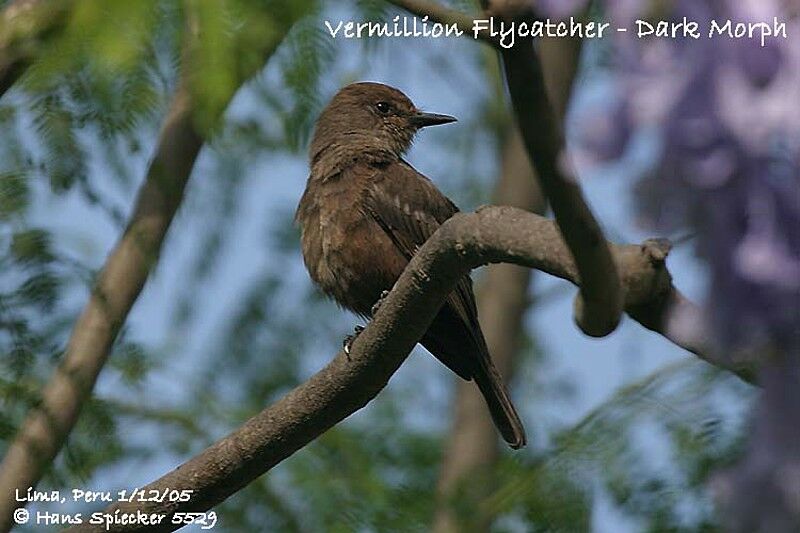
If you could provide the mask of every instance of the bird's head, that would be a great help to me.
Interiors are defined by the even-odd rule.
[[[334,96],[317,121],[310,151],[312,165],[327,152],[334,152],[337,157],[359,154],[399,158],[410,146],[416,132],[423,127],[454,122],[456,118],[446,115],[423,112],[417,109],[408,97],[397,89],[380,83],[361,82],[347,85]]]

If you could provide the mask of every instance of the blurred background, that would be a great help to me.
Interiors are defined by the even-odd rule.
[[[114,490],[145,485],[222,437],[320,369],[359,321],[315,291],[303,266],[293,216],[307,177],[306,148],[317,113],[342,85],[369,79],[399,87],[422,109],[457,116],[458,123],[422,132],[407,159],[466,212],[486,203],[511,204],[542,213],[546,207],[514,127],[497,53],[473,39],[332,39],[323,21],[390,20],[400,10],[384,1],[298,2],[223,0],[108,2],[78,0],[47,7],[31,58],[0,99],[0,451],[4,451],[62,355],[71,327],[87,299],[93,278],[123,231],[158,142],[160,128],[179,85],[187,85],[194,98],[193,118],[205,141],[193,167],[186,193],[155,267],[119,336],[91,400],[40,488]],[[504,265],[473,272],[483,328],[529,431],[529,447],[515,453],[502,448],[475,392],[418,346],[377,399],[217,507],[220,531],[716,531],[722,524],[711,489],[719,473],[744,460],[758,389],[684,351],[629,319],[607,339],[587,339],[572,322],[573,286],[540,273]],[[800,89],[796,2],[550,2],[537,6],[553,18],[572,15],[622,24],[637,17],[783,17],[791,37],[767,42],[722,40],[546,40],[538,43],[555,111],[562,118],[585,193],[609,240],[634,244],[654,235],[674,240],[668,262],[676,287],[714,313],[716,333],[725,345],[768,341],[788,352],[796,347],[799,252]],[[458,0],[449,6],[469,13],[477,6]]]

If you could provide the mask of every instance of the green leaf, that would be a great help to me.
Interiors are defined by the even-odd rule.
[[[282,113],[283,125],[289,148],[296,151],[304,148],[310,136],[314,121],[322,107],[320,85],[322,73],[333,60],[334,52],[332,41],[322,28],[317,18],[307,18],[296,24],[287,38],[286,48],[281,58],[281,66],[286,87],[289,91],[292,99],[290,108]]]
[[[8,172],[6,173],[0,173],[0,220],[8,219],[16,215],[20,215],[26,211],[30,200],[30,192],[26,174],[18,172]]]
[[[53,273],[48,271],[44,271],[33,276],[26,280],[17,290],[17,296],[26,302],[37,306],[46,311],[51,310],[55,304],[59,294],[61,283],[59,278]]]
[[[30,229],[13,234],[11,248],[11,252],[16,261],[23,264],[45,264],[53,261],[54,257],[51,251],[50,233],[40,229]]]

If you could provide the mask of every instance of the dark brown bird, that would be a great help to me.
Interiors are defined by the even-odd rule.
[[[414,254],[442,223],[458,211],[457,207],[425,177],[402,158],[419,128],[456,121],[452,116],[420,112],[402,92],[386,85],[366,82],[348,85],[337,93],[318,119],[310,150],[310,175],[296,214],[302,233],[302,250],[305,263],[312,279],[341,305],[367,318],[384,291],[390,290]],[[471,279],[466,275],[449,296],[420,343],[448,367],[465,380],[474,379],[485,399],[497,428],[512,448],[521,448],[526,442],[524,429],[492,362],[478,320]]]

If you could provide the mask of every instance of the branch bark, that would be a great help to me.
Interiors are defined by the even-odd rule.
[[[623,297],[618,271],[601,229],[584,199],[576,177],[573,173],[564,146],[564,141],[547,98],[541,66],[531,45],[501,50],[510,97],[526,147],[540,178],[540,182],[566,242],[574,257],[582,280],[580,296],[575,303],[575,320],[583,332],[592,336],[604,336],[612,332],[619,323],[623,307]]]
[[[6,5],[0,14],[0,97],[4,94],[17,80],[36,55],[43,39],[62,24],[73,3],[68,0],[13,0]]]
[[[349,357],[340,351],[326,367],[238,429],[174,470],[143,488],[147,490],[192,489],[193,495],[189,502],[158,502],[114,504],[105,510],[109,513],[145,512],[165,515],[164,524],[151,531],[171,531],[178,527],[169,523],[176,512],[200,511],[210,509],[289,456],[328,429],[365,405],[381,391],[430,324],[435,314],[458,280],[472,269],[485,263],[507,262],[538,269],[574,283],[579,283],[578,271],[555,223],[542,217],[511,207],[486,207],[475,212],[458,214],[443,224],[416,254],[370,323],[354,342]],[[677,294],[665,265],[667,245],[660,241],[647,241],[641,245],[608,245],[623,274],[622,281],[626,289],[626,308],[634,319],[647,316],[646,327],[659,332],[664,332],[670,303]],[[103,526],[75,526],[69,531],[103,531]],[[117,526],[110,531],[143,531],[141,527]]]

